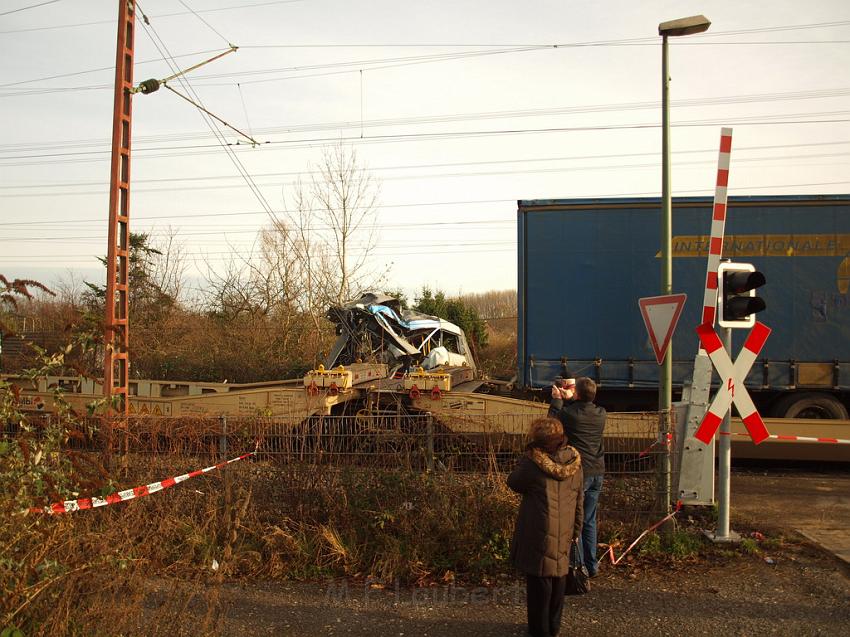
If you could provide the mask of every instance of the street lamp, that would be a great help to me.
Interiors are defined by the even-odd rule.
[[[658,32],[662,37],[662,199],[661,222],[661,295],[672,295],[672,203],[670,183],[669,111],[669,78],[668,55],[668,37],[683,36],[707,31],[711,23],[705,16],[700,15],[659,23]],[[672,342],[667,350],[663,363],[659,391],[659,411],[669,414],[672,401]]]
[[[669,90],[668,37],[683,36],[706,31],[710,25],[710,20],[700,15],[659,23],[658,32],[662,37],[662,198],[661,221],[661,295],[672,295],[672,203],[670,183],[669,110]],[[673,357],[672,338],[663,361],[659,386],[659,410],[661,417],[659,432],[664,439],[668,439],[672,418],[672,363]],[[671,490],[671,477],[670,456],[669,452],[663,455],[658,467],[663,476],[665,487],[661,504],[664,510],[669,511]]]

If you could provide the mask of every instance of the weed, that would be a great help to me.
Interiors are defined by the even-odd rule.
[[[686,530],[676,530],[672,534],[663,536],[653,532],[643,539],[637,550],[638,554],[645,557],[658,557],[666,555],[673,559],[684,559],[699,553],[702,547],[702,541],[699,535]]]
[[[667,550],[673,558],[682,559],[690,557],[699,553],[703,545],[702,537],[696,533],[686,530],[675,530],[672,534],[667,542]]]
[[[739,546],[742,553],[749,555],[757,555],[761,552],[757,541],[751,538],[743,538],[741,541]]]
[[[639,546],[638,551],[639,554],[645,556],[660,556],[664,551],[662,544],[661,537],[655,533],[651,533],[644,538]]]

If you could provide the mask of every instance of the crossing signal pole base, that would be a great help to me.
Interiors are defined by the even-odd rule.
[[[703,530],[703,534],[711,541],[716,544],[737,544],[741,542],[741,537],[739,533],[730,530],[727,536],[718,535],[715,531]]]

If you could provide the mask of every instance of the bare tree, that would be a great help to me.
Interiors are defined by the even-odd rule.
[[[310,194],[319,217],[325,226],[323,234],[329,250],[330,264],[334,266],[325,272],[329,285],[330,301],[338,304],[355,297],[360,291],[376,282],[378,277],[367,269],[367,261],[376,243],[376,211],[380,186],[360,163],[354,148],[340,142],[334,146],[325,147],[317,173],[312,179]]]
[[[303,316],[308,317],[311,324],[312,348],[313,357],[317,360],[322,356],[327,328],[324,317],[329,301],[333,296],[334,287],[332,278],[329,274],[336,266],[330,256],[327,242],[321,238],[319,233],[322,223],[315,223],[312,199],[300,179],[293,192],[287,214],[291,230],[288,233],[291,240],[288,245],[295,257],[298,269],[299,285],[296,303]]]
[[[294,291],[293,302],[303,317],[308,318],[311,325],[310,349],[315,360],[322,359],[333,332],[325,316],[329,306],[337,305],[356,297],[363,290],[378,283],[382,275],[370,270],[367,262],[377,241],[376,224],[377,202],[380,189],[378,184],[360,163],[353,147],[340,143],[323,149],[322,156],[314,175],[307,184],[299,180],[294,189],[283,198],[286,211],[283,221],[278,221],[269,229],[265,230],[267,246],[281,252],[290,252],[285,259]]]
[[[183,245],[178,242],[178,232],[173,228],[169,227],[163,235],[159,236],[154,245],[158,254],[158,258],[154,259],[151,264],[150,278],[156,287],[175,300],[179,300],[183,291],[184,281],[187,268],[187,264],[182,253]]]

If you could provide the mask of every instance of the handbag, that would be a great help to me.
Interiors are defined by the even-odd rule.
[[[589,574],[585,566],[576,563],[577,548],[577,543],[574,539],[571,554],[570,563],[566,577],[565,595],[582,595],[588,593],[590,589],[590,581]]]

